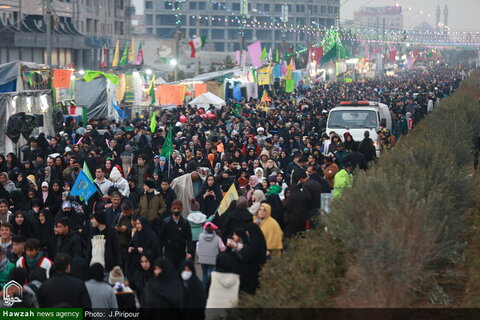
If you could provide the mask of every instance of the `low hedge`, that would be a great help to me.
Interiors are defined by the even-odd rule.
[[[322,227],[288,243],[288,249],[281,257],[274,259],[265,266],[261,273],[261,287],[255,296],[241,295],[239,307],[279,307],[283,308],[320,307],[394,307],[423,306],[433,303],[449,304],[448,290],[443,290],[438,278],[462,259],[466,243],[467,227],[465,223],[465,213],[475,204],[474,197],[475,184],[471,174],[473,159],[472,141],[479,135],[480,113],[478,99],[479,95],[480,72],[463,82],[453,96],[445,100],[406,137],[402,138],[397,147],[384,155],[373,169],[366,173],[360,172],[356,174],[352,188],[345,191],[340,199],[334,201],[332,213],[325,220],[327,232]]]

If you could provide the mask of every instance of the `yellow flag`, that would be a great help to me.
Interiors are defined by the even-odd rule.
[[[131,44],[129,52],[129,57],[128,59],[131,65],[132,64],[135,62],[135,57],[134,50],[135,52],[134,45],[134,37],[132,37]]]
[[[119,53],[120,55],[119,50],[120,52],[119,40],[117,40],[116,47],[113,60],[112,63],[112,67],[117,67],[119,62]]]
[[[234,200],[238,200],[238,194],[234,182],[224,196],[217,210],[219,216],[223,215],[229,207],[232,201]]]

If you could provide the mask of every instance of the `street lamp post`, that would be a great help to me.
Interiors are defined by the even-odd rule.
[[[51,53],[52,49],[51,28],[51,20],[52,6],[51,0],[46,0],[46,45],[47,65],[51,67],[52,61]]]
[[[244,30],[245,18],[248,14],[248,0],[241,0],[241,15],[240,34],[240,41],[239,39],[240,45],[240,60],[239,62],[241,67],[243,67],[242,63],[243,59],[243,50],[245,39]]]

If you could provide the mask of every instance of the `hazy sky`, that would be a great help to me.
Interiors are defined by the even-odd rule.
[[[448,4],[449,14],[449,26],[453,29],[463,29],[476,30],[480,31],[480,21],[479,17],[480,9],[480,0],[391,0],[341,0],[341,3],[347,1],[341,9],[342,20],[353,18],[353,13],[361,7],[367,4],[370,6],[379,6],[399,4],[403,7],[405,23],[407,27],[411,27],[422,22],[424,16],[426,21],[433,25],[435,24],[436,16],[435,12],[438,4],[440,4],[442,10],[441,19],[443,23],[443,9],[446,3]],[[429,13],[431,17],[419,14],[420,10],[425,13]],[[409,7],[413,8],[410,12],[406,11]]]

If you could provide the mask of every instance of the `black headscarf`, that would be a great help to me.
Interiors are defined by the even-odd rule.
[[[184,269],[184,267],[188,267],[192,271],[192,275],[190,279],[186,281],[182,279],[184,291],[183,294],[184,294],[183,307],[187,309],[200,309],[204,309],[206,305],[206,298],[205,289],[201,281],[198,279],[194,265],[194,263],[190,260],[184,260],[180,265],[180,274]],[[192,319],[193,313],[188,319]],[[195,310],[188,310],[193,311]]]
[[[222,199],[222,195],[220,186],[214,179],[214,184],[210,187],[208,185],[208,177],[214,177],[213,175],[209,175],[204,181],[201,190],[198,195],[196,199],[200,205],[200,211],[208,217],[214,214],[218,207]],[[203,197],[206,192],[208,188],[211,188],[215,195],[215,197],[210,197],[205,198]]]
[[[183,305],[183,286],[170,261],[167,258],[161,257],[156,259],[155,263],[155,267],[159,267],[162,271],[158,277],[154,275],[146,284],[142,298],[142,308],[181,308]]]
[[[150,269],[146,270],[144,270],[141,266],[137,268],[133,277],[130,283],[131,287],[131,288],[135,290],[139,299],[141,299],[143,292],[143,291],[148,280],[152,278],[153,277],[154,261],[149,253],[143,253],[140,255],[140,260],[143,256],[144,257],[150,262]]]
[[[132,238],[130,246],[137,248],[142,247],[146,253],[148,253],[155,257],[159,256],[160,252],[158,244],[158,239],[156,235],[145,217],[139,217],[138,219],[142,225],[142,231],[136,231],[134,237]]]
[[[10,193],[10,198],[14,207],[12,211],[14,212],[19,210],[23,211],[24,210],[29,210],[30,208],[29,207],[30,203],[27,199],[25,194],[21,191],[19,190],[15,190]]]

